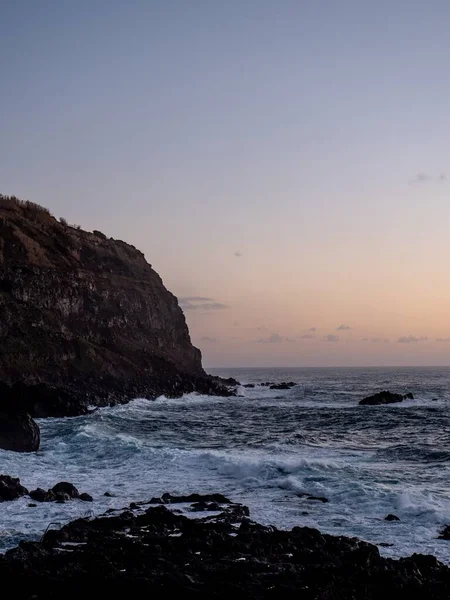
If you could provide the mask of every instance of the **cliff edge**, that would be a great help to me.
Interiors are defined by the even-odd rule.
[[[90,233],[56,220],[47,210],[33,203],[20,201],[14,197],[0,196],[0,401],[36,416],[65,416],[85,413],[89,405],[104,405],[126,401],[135,397],[177,396],[193,391],[205,393],[228,394],[227,389],[206,374],[202,368],[200,351],[192,345],[184,315],[175,296],[165,288],[160,277],[146,261],[144,255],[132,245],[110,238],[97,231]]]

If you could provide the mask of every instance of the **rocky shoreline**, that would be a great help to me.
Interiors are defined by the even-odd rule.
[[[181,594],[183,598],[293,598],[330,600],[394,598],[448,598],[450,594],[450,569],[432,556],[417,555],[397,560],[381,557],[376,546],[354,538],[334,537],[306,527],[294,527],[290,532],[264,526],[250,520],[248,507],[234,503],[220,494],[180,496],[163,495],[145,502],[132,504],[125,510],[110,510],[101,517],[77,519],[59,530],[48,530],[39,542],[23,542],[0,558],[0,576],[6,589],[14,589],[14,596],[20,598],[92,597],[101,591],[101,597],[125,593],[131,597],[135,594],[147,594],[152,598],[166,598],[173,594]]]

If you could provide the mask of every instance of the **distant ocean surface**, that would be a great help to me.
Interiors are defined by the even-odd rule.
[[[450,542],[436,539],[439,531],[450,522],[450,368],[307,368],[303,369],[218,369],[209,371],[247,383],[294,381],[299,384],[288,392],[258,387],[238,390],[243,397],[225,398],[191,395],[175,400],[163,398],[153,401],[137,399],[127,405],[102,409],[87,417],[40,420],[42,439],[41,451],[31,455],[0,451],[1,472],[19,478],[27,488],[49,487],[64,479],[94,496],[94,503],[40,504],[35,508],[28,508],[29,499],[3,503],[0,524],[0,551],[17,544],[20,539],[38,539],[51,521],[62,524],[78,516],[101,513],[111,507],[123,507],[132,501],[145,500],[162,493],[220,492],[249,506],[254,519],[286,529],[296,525],[315,527],[329,534],[356,536],[379,545],[382,554],[397,557],[417,552],[433,554],[445,562],[450,563]],[[388,406],[358,406],[359,399],[383,389],[401,393],[412,392],[415,399]],[[297,494],[326,497],[329,503],[308,499]],[[392,523],[383,519],[390,512],[401,519]],[[104,497],[106,490],[115,497]]]

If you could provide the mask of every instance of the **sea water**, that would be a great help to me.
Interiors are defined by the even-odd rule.
[[[0,472],[19,478],[28,489],[51,487],[60,480],[69,481],[95,498],[93,504],[75,500],[64,504],[46,503],[29,508],[30,498],[1,504],[0,551],[16,545],[21,539],[39,539],[48,526],[57,527],[74,518],[102,513],[109,508],[121,508],[133,501],[145,500],[162,493],[220,492],[249,506],[253,519],[282,528],[301,526],[317,527],[324,533],[352,536],[380,545],[380,553],[398,558],[416,552],[433,554],[443,561],[450,563],[450,542],[437,539],[439,533],[450,521],[450,368],[374,368],[320,369],[221,369],[213,373],[237,378],[241,383],[256,383],[256,388],[238,388],[239,397],[221,398],[191,394],[179,399],[135,400],[126,405],[101,409],[89,415],[75,418],[39,420],[42,438],[40,451],[32,455],[0,451]],[[403,393],[412,392],[415,399],[388,406],[357,406],[360,399],[382,389]],[[295,381],[297,385],[289,390],[272,390],[257,384],[265,382]],[[401,520],[392,522],[383,519],[391,512]],[[308,499],[308,495],[326,498],[328,502]]]

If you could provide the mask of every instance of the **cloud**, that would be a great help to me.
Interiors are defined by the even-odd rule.
[[[217,342],[217,339],[212,337],[207,336],[203,336],[201,339],[201,341],[203,341],[213,343]]]
[[[407,335],[409,336],[402,336],[398,338],[397,343],[417,343],[423,341],[425,341],[429,338],[425,337],[418,337],[411,335]]]
[[[432,178],[433,177],[428,174],[423,172],[420,172],[415,176],[414,181],[422,183],[425,182],[430,181]]]
[[[450,342],[450,337],[445,337],[447,338],[436,338],[436,341],[439,342]]]
[[[327,334],[329,335],[324,336],[323,341],[330,342],[339,342],[339,337],[335,335],[331,334]]]
[[[300,339],[312,339],[316,338],[316,336],[311,334],[305,334],[301,336],[300,335]]]
[[[235,257],[241,257],[244,255],[239,251],[235,251],[234,254]]]
[[[345,331],[343,330],[351,330],[351,328],[350,326],[345,324],[342,324],[336,328],[337,331],[341,330]]]
[[[272,344],[288,342],[292,342],[295,341],[291,339],[286,337],[281,336],[278,334],[271,334],[269,337],[256,340],[256,343],[267,343]]]
[[[194,296],[192,297],[183,297],[179,298],[179,305],[184,311],[189,310],[201,310],[206,311],[223,310],[229,308],[227,305],[217,302],[213,298],[203,297],[198,297]]]
[[[444,173],[439,173],[439,175],[435,176],[425,172],[420,172],[414,177],[413,182],[418,183],[424,183],[434,181],[446,181],[448,176]]]

